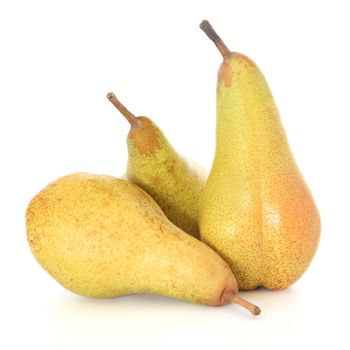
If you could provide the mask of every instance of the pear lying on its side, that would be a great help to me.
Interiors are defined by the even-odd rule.
[[[241,304],[255,314],[261,312],[258,308],[237,296],[237,284],[234,276],[226,263],[212,250],[203,243],[187,234],[170,222],[153,199],[145,192],[135,185],[126,181],[107,176],[77,173],[59,179],[49,185],[33,198],[28,207],[26,217],[28,240],[34,255],[43,268],[65,287],[73,292],[83,296],[103,298],[139,293],[157,294],[210,305],[222,305],[234,302]]]
[[[188,161],[180,156],[171,145],[159,127],[153,121],[146,117],[136,117],[123,106],[113,93],[109,93],[107,97],[129,122],[131,126],[127,139],[128,151],[128,159],[127,176],[128,180],[136,184],[152,196],[170,220],[181,229],[199,239],[198,215],[199,217],[199,197],[204,187],[207,176],[204,170]]]

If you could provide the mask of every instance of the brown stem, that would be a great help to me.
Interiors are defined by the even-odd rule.
[[[260,314],[261,312],[260,308],[244,299],[235,294],[232,297],[232,302],[236,303],[240,305],[249,310],[252,314],[256,316]]]
[[[135,125],[138,124],[137,116],[136,118],[134,114],[133,114],[118,100],[113,92],[109,92],[107,95],[108,100],[113,104],[128,121],[131,125]]]
[[[200,25],[200,27],[206,34],[214,43],[224,58],[230,55],[231,53],[230,51],[222,40],[218,35],[211,25],[207,20],[203,20]]]

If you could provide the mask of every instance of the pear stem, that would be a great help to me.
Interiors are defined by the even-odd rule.
[[[235,294],[232,297],[232,302],[236,303],[240,305],[249,310],[252,314],[256,316],[260,314],[261,312],[260,308]]]
[[[131,125],[135,125],[139,123],[138,122],[137,117],[132,113],[118,100],[113,92],[109,92],[107,95],[108,100],[116,107],[119,111],[128,121]]]
[[[216,46],[224,58],[230,56],[231,52],[216,32],[211,25],[207,20],[203,20],[200,25],[200,27],[213,42]]]

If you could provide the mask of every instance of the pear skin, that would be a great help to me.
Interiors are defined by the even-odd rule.
[[[26,222],[28,241],[35,257],[43,268],[68,290],[83,296],[101,298],[107,298],[140,293],[157,294],[203,304],[214,305],[222,305],[234,302],[241,304],[255,314],[260,313],[260,309],[239,297],[236,293],[238,288],[235,278],[228,266],[220,256],[202,242],[187,234],[170,222],[154,200],[145,192],[137,186],[127,181],[107,176],[82,173],[77,173],[60,178],[50,184],[31,200],[26,213]]]
[[[136,184],[152,196],[170,220],[181,229],[199,239],[199,227],[198,223],[199,211],[199,197],[204,187],[207,176],[204,170],[192,164],[178,154],[174,149],[158,126],[147,117],[136,117],[125,108],[116,97],[114,93],[109,93],[107,97],[125,117],[129,121],[131,128],[127,138],[128,154],[127,177],[129,181]]]
[[[301,277],[306,270],[315,254],[320,239],[320,217],[312,196],[294,159],[273,98],[267,83],[259,68],[251,59],[239,53],[230,52],[207,21],[203,21],[201,27],[218,48],[224,58],[218,72],[217,93],[217,113],[216,150],[213,165],[201,199],[200,222],[201,239],[219,253],[230,266],[236,277],[240,289],[252,289],[261,286],[271,289],[281,289],[289,286]]]

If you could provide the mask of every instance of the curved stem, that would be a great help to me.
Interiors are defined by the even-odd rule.
[[[261,312],[260,308],[235,294],[232,297],[232,302],[236,303],[240,305],[249,310],[252,314],[256,316],[260,314]]]
[[[200,27],[206,34],[214,43],[224,58],[230,55],[232,53],[231,52],[216,32],[211,25],[207,20],[203,20],[200,25]]]
[[[108,100],[113,104],[128,121],[131,125],[135,125],[138,124],[137,116],[136,118],[134,114],[133,114],[118,100],[113,92],[109,92],[107,95]]]

